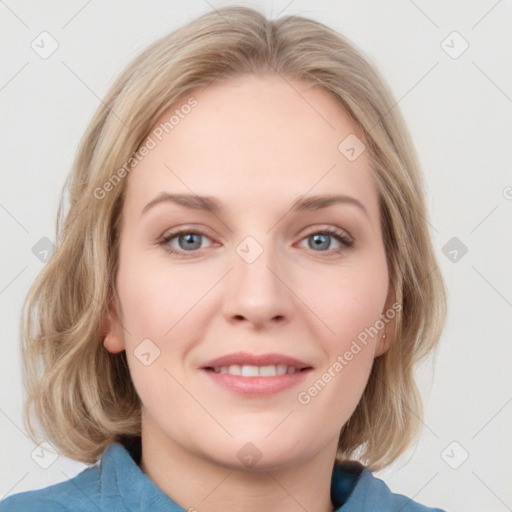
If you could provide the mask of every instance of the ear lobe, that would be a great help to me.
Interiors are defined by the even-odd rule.
[[[380,337],[376,344],[375,351],[375,357],[378,357],[385,353],[390,347],[394,339],[396,320],[395,322],[396,314],[396,296],[393,284],[390,283],[390,286],[384,310],[381,317],[384,324]]]
[[[383,354],[390,348],[392,340],[392,336],[388,336],[387,332],[384,332],[378,341],[376,347],[375,353],[375,357],[379,357]],[[384,330],[387,331],[387,329]]]
[[[103,321],[102,334],[104,336],[103,343],[104,346],[107,351],[113,353],[118,353],[124,350],[125,346],[123,332],[113,299],[112,299],[109,305]]]

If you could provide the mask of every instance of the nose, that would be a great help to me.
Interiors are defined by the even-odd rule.
[[[275,325],[289,322],[293,313],[293,295],[287,282],[286,274],[279,265],[277,259],[270,250],[265,249],[254,261],[246,260],[238,254],[234,254],[233,263],[233,269],[228,273],[223,304],[224,317],[231,323],[245,323],[256,330]]]

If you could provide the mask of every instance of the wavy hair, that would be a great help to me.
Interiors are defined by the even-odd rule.
[[[97,461],[107,446],[141,434],[140,400],[131,380],[125,353],[111,354],[103,346],[105,320],[110,302],[115,299],[115,279],[118,266],[119,222],[127,179],[120,179],[104,194],[97,194],[124,167],[143,142],[158,118],[184,94],[214,82],[246,74],[275,73],[287,79],[300,79],[318,85],[336,99],[363,133],[379,198],[382,230],[390,278],[401,308],[396,317],[394,337],[389,350],[376,359],[358,407],[340,432],[337,460],[357,457],[375,471],[391,463],[414,441],[420,426],[421,404],[413,373],[415,364],[434,349],[440,337],[446,314],[445,290],[430,238],[421,172],[411,139],[396,103],[385,82],[366,57],[341,35],[317,21],[293,15],[269,21],[262,13],[246,7],[230,6],[205,14],[147,47],[120,75],[97,110],[82,139],[62,195],[57,222],[57,249],[29,291],[22,312],[22,350],[26,391],[25,424],[33,440],[39,441],[35,418],[50,442],[64,455],[89,464]]]

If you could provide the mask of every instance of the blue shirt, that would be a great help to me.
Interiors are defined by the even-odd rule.
[[[130,445],[112,444],[105,450],[100,463],[84,470],[72,479],[39,490],[22,492],[11,496],[0,502],[0,512],[140,512],[144,511],[173,512],[184,512],[183,508],[178,505],[157,486],[138,466],[140,459],[140,437],[136,442]],[[357,462],[351,461],[346,463],[336,465],[332,474],[331,485],[331,498],[336,507],[335,511],[346,512],[443,512],[442,510],[425,507],[404,496],[392,493],[385,483]]]

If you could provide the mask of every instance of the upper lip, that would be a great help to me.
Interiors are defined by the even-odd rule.
[[[245,352],[238,352],[236,353],[228,354],[211,360],[205,363],[201,367],[202,369],[227,367],[233,365],[246,366],[259,366],[282,365],[299,369],[312,368],[309,364],[293,357],[278,353],[256,354]]]

